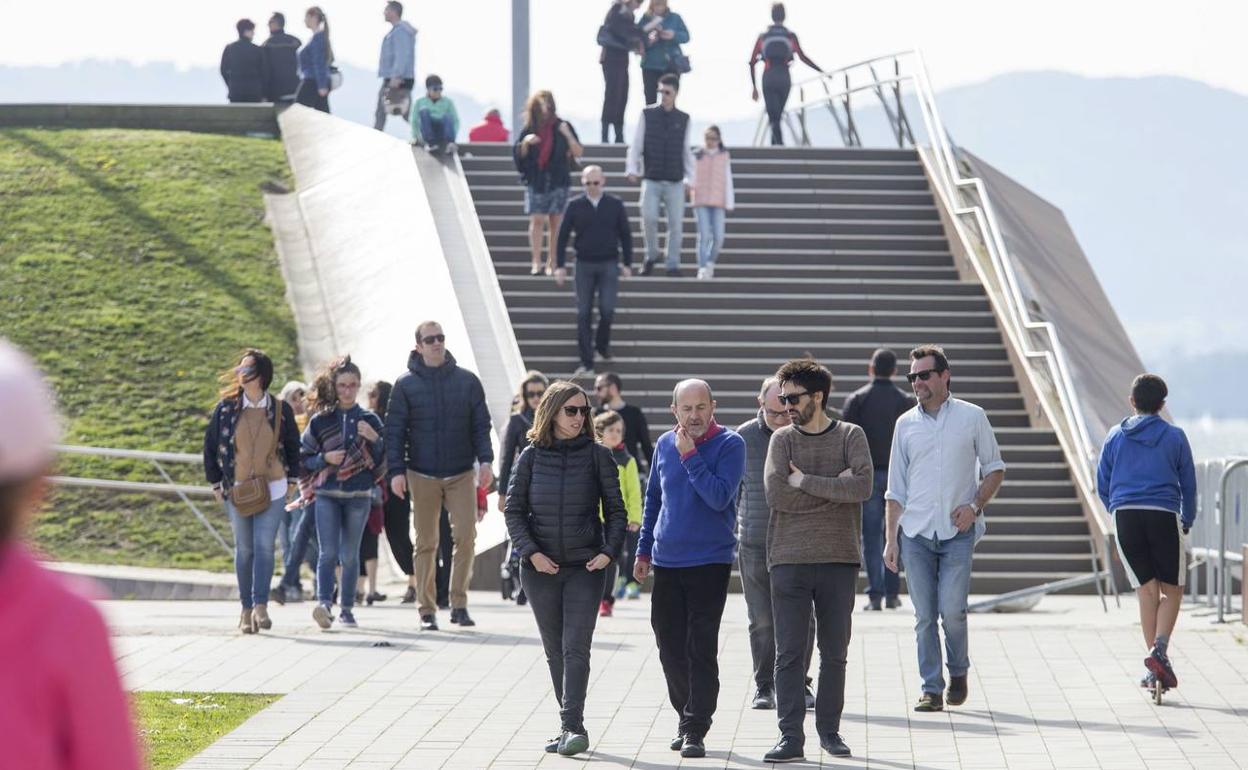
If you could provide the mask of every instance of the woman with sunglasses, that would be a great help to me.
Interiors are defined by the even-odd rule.
[[[203,455],[206,478],[218,502],[225,502],[235,542],[235,568],[242,608],[238,629],[247,635],[272,626],[267,610],[274,567],[277,532],[284,519],[285,500],[289,487],[297,481],[300,472],[299,435],[292,406],[267,394],[273,378],[273,362],[259,349],[246,349],[240,356],[237,366],[221,374],[221,398],[210,417],[205,435]],[[258,512],[240,512],[234,497],[235,488],[260,478],[267,485],[268,505]]]
[[[589,749],[589,741],[583,722],[584,703],[588,684],[590,648],[605,583],[605,568],[619,557],[624,543],[627,520],[616,464],[609,449],[594,442],[588,396],[580,387],[567,381],[551,384],[536,409],[533,427],[527,432],[531,445],[521,453],[510,480],[504,511],[509,535],[522,556],[521,581],[536,618],[557,699],[560,705],[561,734],[545,746],[547,752],[571,756]]]
[[[506,491],[516,456],[530,445],[527,434],[532,425],[536,408],[546,391],[550,381],[540,372],[531,369],[521,383],[512,405],[512,413],[505,432],[498,476],[497,506],[500,512],[505,510]],[[517,579],[518,557],[513,548],[507,559],[511,575]],[[515,598],[517,605],[523,605],[528,601],[522,586],[518,590]]]

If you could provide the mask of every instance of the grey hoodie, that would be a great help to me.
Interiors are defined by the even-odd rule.
[[[387,33],[383,40],[381,49],[378,73],[381,78],[386,79],[392,78],[415,79],[415,50],[417,30],[407,22],[401,20]]]

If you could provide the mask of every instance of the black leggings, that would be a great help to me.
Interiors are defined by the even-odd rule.
[[[608,128],[613,126],[615,130],[616,142],[623,143],[623,126],[628,96],[629,84],[628,59],[624,58],[620,63],[609,59],[602,63],[605,89],[601,119],[602,127],[602,141],[605,145],[608,141]]]
[[[791,88],[790,68],[776,63],[762,74],[762,88],[765,106],[771,130],[771,143],[774,147],[783,145],[782,126],[782,119],[784,110]]]
[[[392,552],[402,572],[408,576],[413,575],[413,544],[411,538],[411,518],[410,498],[406,495],[401,498],[389,494],[385,502],[384,509],[384,530]]]

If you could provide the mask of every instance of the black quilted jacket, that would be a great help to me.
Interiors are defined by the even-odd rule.
[[[621,493],[617,467],[609,449],[596,444],[585,435],[572,439],[558,440],[549,448],[530,446],[522,452],[512,472],[505,503],[505,518],[511,541],[525,560],[540,552],[561,566],[582,566],[600,553],[618,560],[625,540],[627,516]]]

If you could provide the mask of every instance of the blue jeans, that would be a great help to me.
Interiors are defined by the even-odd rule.
[[[923,693],[942,693],[945,683],[941,670],[942,660],[937,616],[944,629],[948,670],[951,676],[964,676],[970,668],[968,645],[967,607],[972,567],[972,557],[975,540],[973,529],[945,541],[935,541],[924,537],[912,538],[901,533],[901,556],[906,571],[909,595],[915,611],[918,661]]]
[[[705,206],[694,207],[694,212],[697,225],[697,254],[699,267],[712,266],[716,263],[725,238],[725,209],[717,207]]]
[[[316,565],[316,557],[308,553],[310,543],[317,541],[314,508],[313,504],[306,504],[290,511],[295,515],[295,522],[289,537],[289,548],[284,550],[283,575],[280,585],[285,588],[297,589],[301,587],[300,574],[300,565],[306,559],[310,567],[315,573]]]
[[[884,596],[895,598],[899,595],[900,576],[885,567],[882,556],[885,537],[885,519],[886,509],[884,496],[888,481],[888,470],[876,468],[874,472],[874,479],[872,495],[862,506],[862,541],[864,564],[868,582],[867,595],[873,600],[877,600]]]
[[[421,137],[426,145],[438,145],[453,142],[455,138],[455,126],[450,114],[446,114],[440,119],[434,119],[429,110],[420,110],[419,115]]]
[[[577,303],[578,347],[581,363],[587,368],[593,368],[593,354],[595,349],[604,356],[609,353],[611,327],[617,302],[619,278],[619,263],[614,259],[603,261],[588,261],[577,259],[575,267],[575,287]],[[592,333],[593,308],[596,293],[599,318],[596,338]]]
[[[643,236],[645,248],[645,262],[650,263],[657,262],[659,254],[658,233],[658,223],[661,204],[665,210],[667,223],[666,269],[675,270],[680,268],[680,252],[683,236],[683,219],[685,203],[684,181],[667,181],[643,179],[641,183],[640,202],[643,221]]]
[[[257,604],[268,604],[271,580],[274,572],[277,532],[282,522],[285,502],[283,498],[272,501],[267,510],[249,517],[242,516],[228,499],[227,508],[235,544],[235,569],[240,599],[244,609],[251,609]]]
[[[344,612],[353,608],[358,578],[360,545],[372,502],[370,497],[336,498],[321,494],[316,497],[314,506],[317,535],[320,545],[317,569],[317,599],[322,604],[331,605],[335,581],[335,567],[342,565],[339,603]]]

